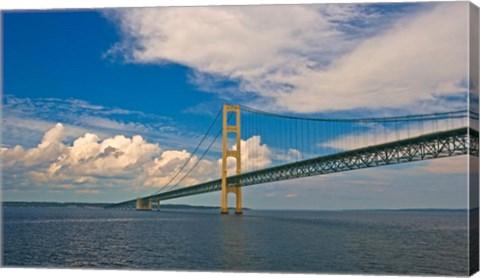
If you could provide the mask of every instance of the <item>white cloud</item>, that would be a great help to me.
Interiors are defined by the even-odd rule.
[[[261,137],[255,135],[246,140],[241,140],[241,169],[243,173],[264,168],[268,167],[272,162],[272,151],[266,144],[262,144]],[[236,171],[236,159],[232,157],[228,157],[227,162],[227,175],[235,175]],[[231,149],[236,150],[237,148],[235,143]],[[217,163],[221,166],[221,158]]]
[[[263,62],[270,61],[267,65],[273,65],[272,69],[279,65],[285,64],[289,50],[295,51],[298,47],[337,35],[336,30],[330,30],[328,21],[325,16],[321,16],[316,8],[306,8],[302,6],[259,6],[255,7],[212,7],[140,9],[119,10],[117,14],[123,31],[138,43],[131,53],[133,59],[140,62],[175,62],[185,64],[205,72],[230,75],[232,77],[254,76],[266,70],[258,67],[259,59]],[[317,36],[311,36],[313,31],[317,32]],[[303,30],[305,26],[309,26],[309,30]]]
[[[3,167],[11,167],[19,165],[28,168],[34,168],[38,166],[44,166],[53,162],[67,150],[61,141],[64,136],[63,129],[63,125],[59,123],[53,128],[46,132],[38,146],[30,149],[25,149],[18,145],[13,148],[2,148],[1,152],[2,156],[2,163]]]
[[[33,117],[23,115],[17,116],[10,114],[8,110],[4,107],[2,122],[2,128],[3,138],[2,144],[7,145],[12,145],[33,146],[55,123],[49,120],[44,120]],[[64,129],[66,140],[76,138],[88,132],[88,129],[83,127],[64,123],[63,125],[66,129]],[[99,130],[95,132],[100,136],[105,138],[109,135],[106,133]]]
[[[305,5],[283,6],[163,8],[129,9],[118,10],[111,16],[119,24],[125,40],[110,49],[110,53],[122,51],[130,62],[163,64],[171,62],[185,65],[197,71],[199,85],[206,88],[213,88],[208,83],[220,79],[228,79],[240,82],[237,92],[254,92],[259,98],[252,105],[262,105],[272,109],[302,112],[364,108],[398,108],[417,109],[420,102],[428,102],[428,109],[439,109],[437,100],[443,95],[453,95],[467,92],[462,85],[467,76],[467,35],[468,3],[431,3],[426,10],[423,5],[415,12],[399,18],[391,25],[383,24],[389,20],[361,5]],[[350,21],[378,23],[377,31],[356,27]],[[205,78],[205,73],[213,78]]]
[[[150,164],[146,174],[144,185],[153,187],[165,184],[172,180],[171,185],[175,185],[181,180],[181,185],[193,185],[220,177],[222,159],[218,159],[216,162],[206,159],[199,161],[199,158],[195,156],[188,162],[181,174],[174,178],[174,174],[183,167],[191,155],[188,151],[165,151]],[[254,170],[265,168],[271,165],[272,161],[272,151],[266,144],[262,144],[260,136],[253,136],[245,140],[241,140],[241,155],[242,173]],[[228,157],[227,162],[227,175],[235,175],[236,165],[235,157]],[[195,165],[196,165],[193,171],[183,180],[183,176]],[[236,143],[230,148],[236,150]]]
[[[66,129],[62,124],[58,123],[44,134],[43,138],[37,146],[30,148],[18,146],[10,148],[3,147],[0,152],[2,161],[3,181],[5,188],[10,190],[19,189],[29,189],[37,187],[48,187],[51,191],[72,190],[76,194],[100,194],[104,188],[115,186],[119,189],[142,190],[150,188],[158,188],[167,184],[184,165],[188,163],[181,173],[174,179],[171,185],[189,186],[220,177],[220,162],[199,158],[195,155],[189,160],[192,154],[185,150],[162,150],[159,145],[150,143],[138,135],[128,137],[121,135],[100,139],[98,135],[91,133],[86,133],[69,144],[64,143]],[[269,147],[260,143],[260,137],[255,136],[242,142],[242,160],[245,166],[249,165],[253,167],[266,167],[271,163]],[[189,171],[187,178],[182,178]],[[194,171],[189,170],[195,165]]]
[[[162,150],[158,145],[149,143],[139,136],[128,137],[122,136],[110,137],[102,140],[95,134],[87,133],[68,144],[62,141],[67,128],[61,124],[57,124],[44,134],[43,138],[36,147],[26,148],[18,146],[11,148],[1,148],[0,154],[2,161],[3,190],[12,194],[24,194],[28,190],[45,189],[53,194],[69,192],[79,198],[83,195],[107,196],[107,190],[120,191],[130,194],[134,191],[141,191],[147,194],[165,184],[190,157],[190,153],[184,150]],[[460,191],[465,187],[456,177],[467,172],[467,157],[457,157],[413,164],[408,168],[380,167],[374,171],[364,170],[285,182],[275,183],[249,189],[261,193],[248,197],[254,199],[258,196],[266,196],[270,199],[284,200],[298,196],[311,197],[331,199],[341,203],[346,200],[357,200],[357,193],[369,199],[373,193],[391,194],[390,199],[395,200],[397,192],[404,192],[403,186],[407,186],[412,190],[422,190],[430,194],[438,190],[450,193]],[[272,150],[263,143],[258,135],[242,141],[243,152],[242,158],[243,168],[247,167],[249,158],[257,167],[267,167],[271,165]],[[200,161],[194,156],[185,169],[188,169],[199,161],[197,168],[180,185],[187,186],[209,179],[211,171],[219,171],[219,161],[205,160]],[[288,191],[293,185],[298,192]],[[443,177],[433,180],[431,175]],[[182,173],[175,181],[183,177]]]
[[[363,107],[404,107],[422,100],[433,100],[436,96],[466,92],[466,88],[461,87],[460,83],[466,79],[468,59],[467,54],[468,37],[467,20],[468,9],[466,4],[455,3],[455,4],[440,5],[427,13],[400,21],[396,25],[393,29],[380,35],[363,41],[355,50],[339,59],[326,71],[315,71],[305,70],[293,80],[298,86],[299,94],[283,94],[279,101],[279,106],[289,106],[313,112],[319,107],[326,109],[334,108],[339,109],[347,109]],[[328,97],[318,98],[319,92],[329,92]]]
[[[287,163],[297,161],[301,159],[301,153],[300,151],[296,149],[291,148],[285,151],[287,152],[285,154],[284,151],[280,149],[275,149],[274,152],[275,153],[274,158],[275,160],[279,160],[283,162],[283,163]]]
[[[164,151],[160,156],[156,158],[149,164],[145,175],[143,184],[144,186],[155,187],[163,186],[170,182],[169,187],[171,188],[178,183],[181,185],[194,185],[208,180],[212,178],[212,171],[213,161],[205,160],[198,161],[199,157],[193,156],[190,160],[191,154],[185,150],[181,151],[169,150],[171,151]],[[175,176],[180,169],[187,163],[179,175]],[[195,168],[184,179],[184,177],[195,165]]]
[[[156,144],[147,143],[141,136],[135,136],[128,138],[122,135],[118,135],[112,138],[108,138],[100,142],[98,136],[91,134],[86,134],[85,136],[78,139],[73,142],[73,146],[69,148],[69,152],[64,156],[60,157],[57,162],[51,164],[48,174],[54,177],[71,176],[110,177],[131,177],[142,170],[142,166],[154,156],[160,152],[160,147]]]
[[[160,150],[159,145],[146,142],[141,136],[134,136],[130,138],[120,135],[100,141],[99,137],[95,134],[87,133],[74,141],[72,145],[67,145],[62,142],[65,135],[64,126],[59,123],[46,132],[40,144],[30,149],[25,149],[18,145],[12,148],[1,148],[1,156],[3,165],[3,181],[8,187],[25,186],[36,186],[45,185],[64,189],[68,189],[86,185],[95,185],[100,179],[128,179],[132,180],[143,171],[144,165],[152,160],[155,155],[159,154]]]

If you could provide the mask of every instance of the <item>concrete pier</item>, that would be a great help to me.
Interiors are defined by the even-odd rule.
[[[152,203],[150,199],[146,199],[146,200],[141,198],[137,198],[136,205],[136,210],[139,211],[151,211],[152,209]]]

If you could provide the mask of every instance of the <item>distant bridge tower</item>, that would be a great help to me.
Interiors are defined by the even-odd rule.
[[[228,199],[227,197],[228,193],[234,193],[236,196],[236,203],[235,214],[243,214],[242,203],[242,198],[241,185],[239,184],[231,185],[227,184],[227,158],[230,156],[236,158],[236,173],[238,176],[241,172],[241,144],[240,121],[240,105],[230,105],[224,104],[223,108],[222,149],[222,182],[221,186],[222,190],[221,214],[228,214]],[[236,137],[236,148],[231,150],[228,149],[228,133],[235,133]],[[228,118],[229,112],[235,113],[236,125],[232,126],[228,126]]]

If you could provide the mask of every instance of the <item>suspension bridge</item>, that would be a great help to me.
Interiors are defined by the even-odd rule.
[[[150,195],[111,205],[110,207],[131,207],[135,205],[137,210],[152,210],[152,202],[160,209],[160,201],[216,191],[221,191],[221,214],[229,214],[227,194],[236,194],[235,214],[242,214],[242,187],[304,177],[390,165],[464,155],[478,156],[478,114],[468,110],[462,110],[436,113],[375,118],[312,118],[289,116],[266,112],[239,105],[224,105],[220,110],[196,147],[182,165],[164,172],[159,182],[161,187]]]

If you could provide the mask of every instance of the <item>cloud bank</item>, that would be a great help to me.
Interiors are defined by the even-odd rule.
[[[65,144],[66,129],[63,124],[57,123],[54,127],[45,132],[41,141],[34,147],[28,149],[18,145],[12,148],[2,147],[0,152],[2,161],[3,186],[4,190],[29,190],[41,187],[46,187],[56,191],[63,190],[71,190],[76,194],[98,194],[107,188],[114,187],[118,189],[137,190],[156,189],[166,185],[188,160],[184,171],[176,178],[172,184],[181,181],[180,186],[189,186],[216,178],[220,173],[220,168],[213,165],[221,162],[205,159],[201,160],[185,150],[171,150],[163,149],[157,144],[150,143],[140,135],[129,137],[118,135],[101,140],[95,133],[87,133],[77,138],[70,144]],[[271,161],[269,157],[271,153],[267,145],[262,144],[258,135],[241,142],[245,150],[250,149],[263,150],[253,153],[246,151],[242,156],[242,163],[261,167],[267,167]],[[185,173],[199,162],[186,179],[182,179]]]

